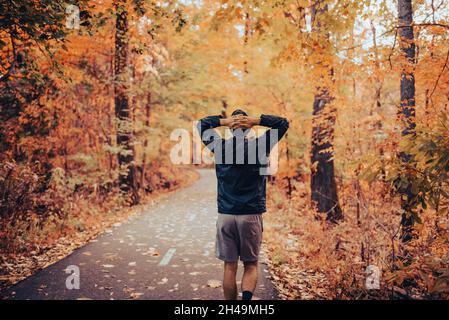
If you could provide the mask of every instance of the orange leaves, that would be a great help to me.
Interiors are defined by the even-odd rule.
[[[441,35],[439,36],[447,35],[448,31],[448,28],[443,27],[440,25],[427,25],[429,26],[425,26],[426,31],[434,35]]]

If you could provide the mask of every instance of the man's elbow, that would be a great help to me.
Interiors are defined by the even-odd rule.
[[[285,128],[285,130],[288,130],[289,126],[289,120],[286,118],[280,118],[283,120],[281,120],[282,122],[281,127]]]

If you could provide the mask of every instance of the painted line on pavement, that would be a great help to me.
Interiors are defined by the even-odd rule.
[[[174,248],[170,248],[166,253],[162,259],[159,263],[158,265],[160,266],[164,266],[168,265],[171,259],[176,251],[176,249]]]

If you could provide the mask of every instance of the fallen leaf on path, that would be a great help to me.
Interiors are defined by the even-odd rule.
[[[208,280],[207,285],[209,287],[213,288],[217,288],[221,287],[221,281],[217,280]]]
[[[146,251],[141,253],[143,255],[159,256],[160,254],[155,248],[151,247]]]
[[[103,255],[104,259],[109,260],[107,261],[111,261],[117,258],[118,258],[118,254],[116,253],[107,253]]]
[[[135,299],[137,299],[141,297],[142,295],[143,297],[143,293],[137,292],[133,292],[130,294],[130,298]]]
[[[123,292],[127,293],[131,293],[136,290],[134,288],[130,288],[126,286],[123,288]]]
[[[190,285],[193,289],[193,291],[197,291],[199,286],[199,284],[193,283],[190,284]]]

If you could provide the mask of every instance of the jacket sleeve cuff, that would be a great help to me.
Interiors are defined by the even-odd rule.
[[[262,114],[260,117],[260,125],[263,126],[269,127],[271,126],[271,122],[269,120],[269,116],[267,115]]]

